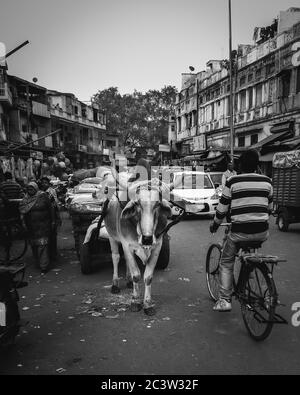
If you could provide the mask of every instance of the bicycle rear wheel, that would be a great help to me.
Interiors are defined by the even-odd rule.
[[[220,283],[219,280],[219,264],[222,252],[222,248],[220,244],[212,244],[209,248],[207,253],[206,260],[206,280],[207,286],[210,296],[214,301],[218,301]]]
[[[18,260],[23,257],[26,252],[28,244],[27,245],[27,240],[24,234],[24,230],[21,225],[17,224],[11,224],[7,225],[1,229],[0,236],[0,264],[6,264],[11,263]]]
[[[244,322],[248,332],[253,339],[257,341],[261,341],[267,338],[271,332],[274,322],[274,318],[277,301],[277,294],[275,284],[271,274],[265,264],[256,264],[251,272],[250,269],[246,275],[247,277],[241,290],[241,309]]]

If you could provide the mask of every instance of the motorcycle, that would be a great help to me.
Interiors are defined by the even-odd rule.
[[[0,265],[0,347],[7,347],[14,344],[17,335],[21,326],[20,314],[18,305],[19,299],[18,289],[25,287],[29,284],[24,280],[25,272],[25,264],[13,264],[9,266]]]

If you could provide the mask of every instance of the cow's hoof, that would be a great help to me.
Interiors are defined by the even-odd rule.
[[[126,286],[127,286],[128,289],[133,289],[133,282],[132,281],[128,281]]]
[[[149,308],[144,308],[144,313],[149,316],[151,316],[155,315],[156,311],[154,307],[147,307]]]
[[[120,293],[120,288],[118,286],[114,285],[112,285],[111,290],[111,291],[112,294],[116,294]]]
[[[142,309],[142,305],[143,304],[139,303],[133,302],[135,303],[131,303],[130,308],[131,311],[134,312],[138,312]]]

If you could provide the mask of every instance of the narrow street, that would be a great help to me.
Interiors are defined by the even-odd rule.
[[[25,258],[28,263],[27,278],[30,286],[20,290],[20,307],[22,318],[29,323],[21,329],[14,348],[7,354],[0,354],[0,374],[62,374],[95,374],[99,375],[118,374],[225,374],[229,373],[244,374],[269,374],[300,373],[300,328],[291,326],[292,304],[300,300],[299,241],[300,225],[292,225],[288,233],[279,232],[272,217],[270,240],[264,244],[264,251],[284,257],[288,260],[276,268],[275,279],[281,302],[286,305],[278,310],[289,321],[289,325],[276,325],[269,338],[264,343],[255,343],[247,334],[237,302],[229,315],[212,312],[212,303],[208,296],[205,280],[205,255],[210,242],[222,239],[223,230],[213,237],[208,230],[210,219],[188,219],[171,229],[171,257],[169,267],[164,271],[156,271],[153,283],[153,293],[157,309],[155,317],[146,317],[143,312],[134,313],[129,310],[130,292],[122,281],[122,292],[118,296],[110,293],[112,265],[108,263],[103,264],[96,273],[86,276],[82,275],[75,252],[70,219],[66,212],[59,239],[61,259],[54,269],[42,276],[32,264],[30,250]],[[121,276],[125,274],[125,267],[121,266]]]

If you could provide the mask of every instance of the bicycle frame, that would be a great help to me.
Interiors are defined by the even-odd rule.
[[[241,264],[240,272],[237,281],[233,280],[233,286],[234,292],[233,294],[240,303],[244,303],[248,301],[246,296],[241,292],[246,284],[244,283],[248,280],[250,273],[254,272],[257,277],[256,269],[259,264],[264,266],[266,269],[270,278],[273,278],[274,265],[275,265],[279,262],[284,262],[286,261],[275,256],[265,256],[258,254],[258,249],[249,249],[249,251],[241,250],[241,248],[236,256]],[[266,320],[263,316],[255,307],[251,305],[251,308],[254,312],[254,317],[259,323],[288,324],[287,320],[277,313],[274,313],[273,321]],[[231,228],[231,224],[225,223],[220,225],[228,227],[226,228],[223,240],[222,247],[223,248],[226,241]],[[275,286],[275,294],[273,299],[275,299],[270,302],[275,304],[275,308],[278,304],[278,294]],[[259,283],[258,276],[256,281]],[[261,296],[257,295],[255,296],[259,298]],[[259,306],[262,307],[263,305]]]

